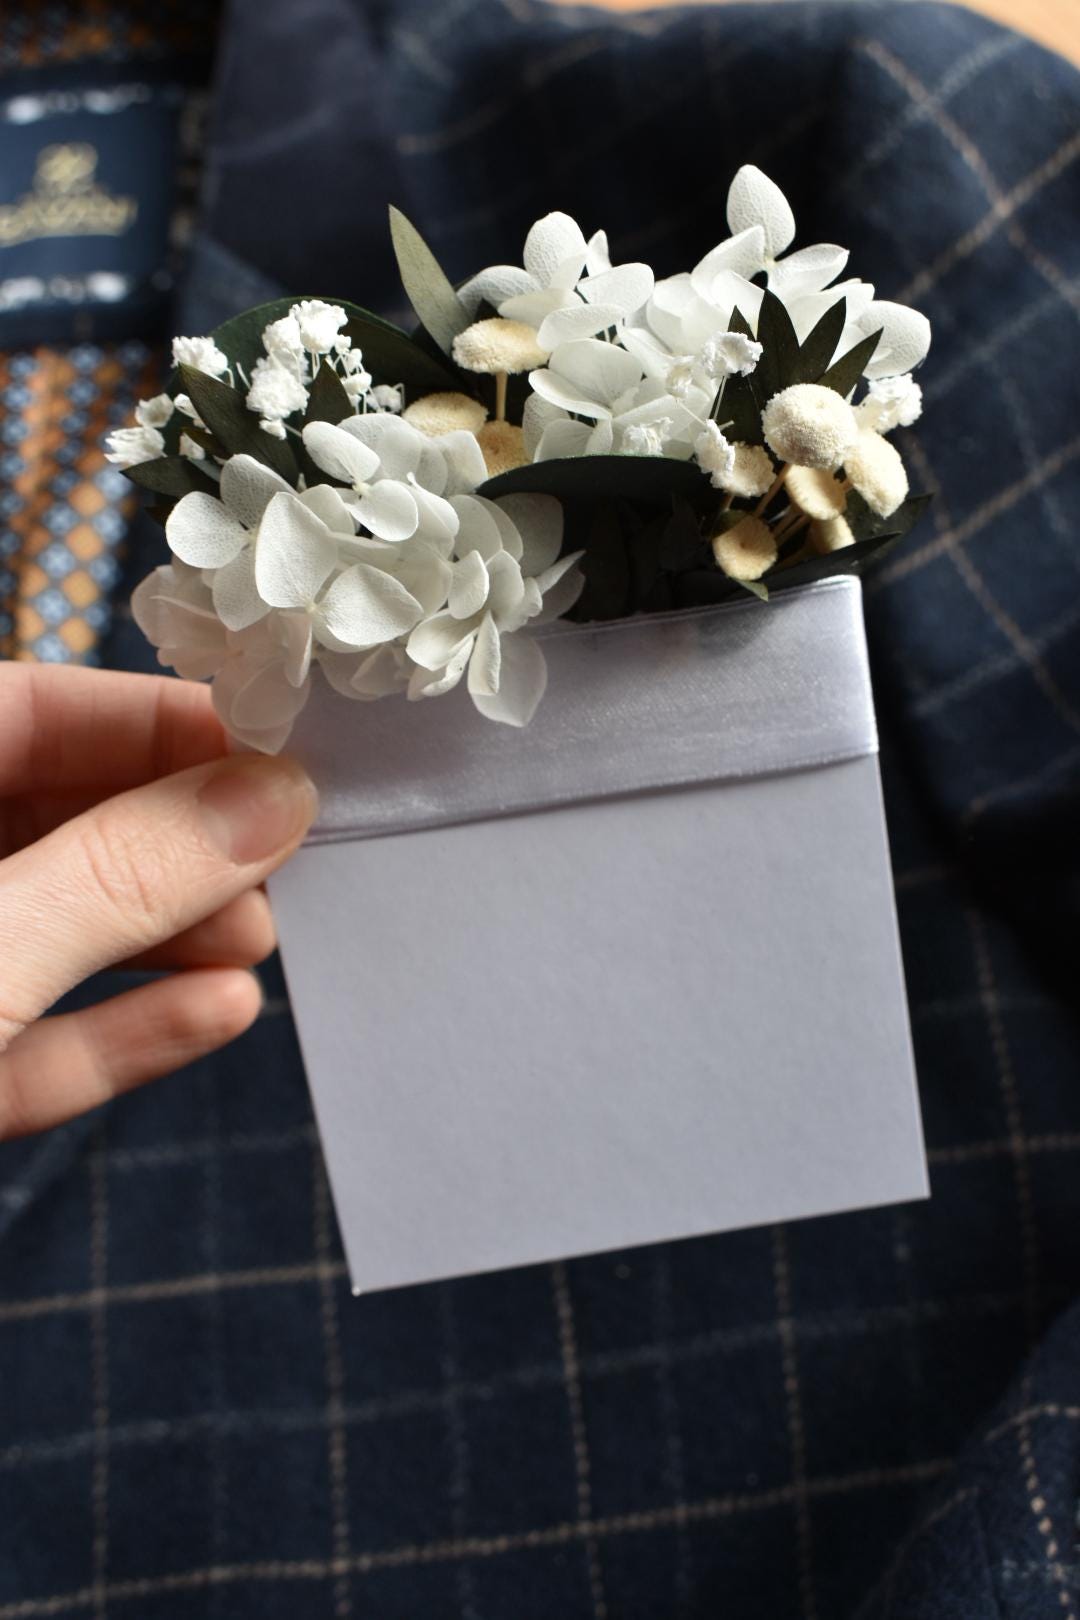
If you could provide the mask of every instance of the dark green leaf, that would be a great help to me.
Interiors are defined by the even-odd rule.
[[[178,499],[189,493],[198,492],[217,493],[218,486],[214,480],[186,457],[174,456],[140,463],[124,469],[125,474],[133,483],[152,492]]]
[[[389,210],[391,237],[403,286],[421,323],[445,354],[450,355],[454,338],[470,324],[470,318],[453,287],[422,237],[403,213],[391,205]]]
[[[323,362],[319,366],[310,389],[307,407],[304,416],[305,425],[310,422],[324,422],[336,424],[357,413],[338,375],[330,364]]]
[[[227,453],[225,449],[208,430],[199,427],[188,420],[179,430],[177,438],[181,432],[207,452],[208,456],[224,459]]]
[[[878,535],[825,555],[814,555],[769,575],[768,582],[773,594],[798,585],[809,584],[825,578],[863,572],[867,565],[882,559],[901,537],[894,533]]]
[[[581,565],[586,581],[585,589],[580,600],[580,618],[602,620],[623,616],[631,608],[630,587],[631,581],[626,534],[618,513],[610,506],[603,506],[595,513]]]
[[[708,479],[695,464],[662,457],[640,457],[628,455],[605,455],[549,460],[530,464],[500,475],[481,486],[478,493],[489,498],[512,493],[531,492],[546,493],[565,498],[584,497],[596,500],[619,500],[659,504],[680,496],[688,500],[704,501],[712,492]]]
[[[792,380],[801,383],[817,383],[829,365],[842,336],[846,320],[846,298],[840,297],[821,317],[805,338],[799,349],[796,369],[797,374]]]
[[[796,333],[786,308],[780,299],[766,288],[763,293],[758,321],[757,340],[762,346],[763,353],[749,379],[752,391],[759,407],[763,408],[772,396],[796,381],[800,351]]]
[[[863,498],[855,491],[850,491],[847,498],[844,515],[857,541],[885,534],[900,536],[906,534],[920,518],[932,498],[930,494],[910,495],[893,514],[886,518],[880,517],[870,509]]]
[[[659,546],[659,561],[662,568],[671,572],[680,572],[703,563],[705,543],[699,515],[687,501],[680,499],[675,502],[671,517],[665,522]]]
[[[882,335],[880,329],[849,350],[831,365],[818,379],[820,384],[833,389],[846,398],[856,386],[875,351]]]
[[[738,443],[761,444],[763,440],[760,418],[760,408],[750,375],[746,376],[737,375],[727,379],[723,392],[723,397],[715,411],[714,418],[731,440]],[[737,306],[732,312],[728,324],[728,329],[753,339],[754,331]]]
[[[243,395],[231,386],[189,366],[180,366],[180,382],[199,415],[216,438],[230,455],[244,453],[270,467],[290,483],[297,483],[298,470],[294,454],[286,440],[275,439],[260,428],[257,417],[246,408]]]

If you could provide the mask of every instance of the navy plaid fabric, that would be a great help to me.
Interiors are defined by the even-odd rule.
[[[194,330],[270,285],[391,302],[382,210],[391,197],[411,211],[453,274],[515,255],[528,222],[558,205],[668,273],[718,239],[729,174],[743,160],[763,165],[795,200],[802,239],[847,241],[881,293],[925,308],[937,333],[925,377],[927,411],[903,446],[919,483],[938,490],[932,517],[868,584],[867,600],[901,921],[934,1193],[931,1202],[351,1300],[282,982],[272,969],[263,1019],[229,1052],[40,1141],[8,1147],[0,1205],[0,1617],[374,1616],[387,1620],[979,1620],[1078,1620],[1076,1514],[1080,1456],[1080,1043],[1075,997],[1080,749],[1078,298],[1080,294],[1080,93],[1065,64],[965,12],[926,4],[730,7],[616,19],[519,0],[397,0],[383,8],[245,0],[233,8],[223,53],[204,227],[183,324]],[[120,623],[110,661],[149,667],[135,631]],[[129,584],[158,557],[149,524],[133,538]]]

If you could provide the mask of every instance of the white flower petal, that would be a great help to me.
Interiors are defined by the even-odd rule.
[[[544,694],[547,682],[547,670],[543,652],[530,635],[520,633],[501,638],[501,662],[498,694],[491,697],[475,692],[472,700],[480,713],[490,720],[519,727],[527,725],[533,716]]]
[[[172,510],[165,525],[168,542],[173,552],[186,563],[199,568],[220,567],[232,560],[249,540],[249,535],[236,518],[230,515],[221,501],[210,493],[194,492],[183,497]]]
[[[356,531],[352,516],[339,491],[330,485],[318,484],[304,491],[298,497],[303,504],[323,521],[332,532],[352,537]]]
[[[643,371],[638,361],[619,346],[594,339],[585,339],[561,345],[551,356],[547,368],[530,372],[530,384],[541,397],[578,415],[594,418],[610,415],[611,404],[642,379]]]
[[[597,275],[612,268],[607,234],[604,230],[600,230],[587,240],[586,269],[590,275]]]
[[[524,406],[522,424],[524,450],[530,460],[536,459],[536,452],[544,430],[553,421],[566,419],[565,413],[558,407],[530,392]]]
[[[226,628],[232,631],[241,631],[256,623],[270,611],[269,605],[262,600],[255,579],[255,548],[247,547],[231,562],[215,572],[212,584],[213,604],[218,617]]]
[[[734,234],[755,225],[763,226],[765,235],[765,248],[767,256],[775,259],[789,246],[795,235],[795,221],[791,208],[779,187],[754,165],[744,165],[737,172],[728,191],[726,216],[729,227]]]
[[[306,681],[309,674],[312,656],[313,641],[311,616],[306,612],[285,611],[278,615],[277,626],[284,651],[284,671],[286,679],[292,687],[301,687]]]
[[[533,458],[537,462],[582,456],[589,452],[588,448],[591,435],[591,427],[588,423],[570,420],[567,416],[561,416],[556,420],[550,422],[543,432]]]
[[[527,292],[505,300],[499,307],[499,316],[539,328],[547,317],[559,309],[576,306],[579,301],[572,287],[553,287]]]
[[[865,336],[881,327],[882,334],[878,347],[864,373],[870,379],[907,373],[923,361],[930,347],[931,327],[926,317],[914,309],[889,301],[874,301],[869,304],[857,324]]]
[[[653,271],[646,263],[630,262],[585,278],[579,285],[578,290],[586,300],[600,306],[611,306],[620,311],[624,319],[643,307],[653,291],[655,280]]]
[[[441,695],[450,690],[458,684],[468,664],[475,638],[471,634],[458,647],[445,667],[432,671],[417,665],[410,677],[407,696],[410,701]]]
[[[559,278],[558,284],[572,286],[580,278],[587,256],[587,245],[580,228],[570,216],[560,212],[553,212],[536,222],[529,231],[524,248],[524,267],[542,288],[550,286]]]
[[[374,484],[351,507],[362,525],[378,538],[389,541],[402,541],[415,533],[419,522],[419,514],[416,500],[405,484],[388,479]]]
[[[451,503],[439,495],[435,495],[413,482],[409,487],[418,509],[418,525],[415,537],[421,538],[440,549],[445,555],[449,555],[458,529],[458,518]]]
[[[580,568],[576,566],[583,553],[578,552],[560,560],[535,581],[542,593],[542,606],[533,623],[545,623],[560,618],[572,608],[580,596],[585,586],[585,577]]]
[[[488,609],[499,628],[508,628],[521,607],[525,596],[525,585],[520,566],[507,552],[503,551],[491,559],[487,566],[489,580]]]
[[[448,609],[459,620],[470,619],[484,608],[488,597],[489,583],[488,569],[478,551],[469,551],[459,562],[452,564],[452,576],[448,594]]]
[[[452,496],[451,503],[459,517],[460,525],[456,545],[457,554],[461,559],[470,551],[478,552],[485,562],[504,550],[502,531],[494,509],[494,504],[481,497],[468,495]]]
[[[417,664],[429,671],[443,671],[466,641],[471,645],[476,626],[457,619],[447,610],[425,620],[413,630],[406,644],[407,653]]]
[[[522,575],[537,576],[552,565],[558,557],[563,537],[563,511],[561,502],[553,496],[535,493],[521,493],[501,497],[496,504],[511,521],[521,537],[522,549],[520,558]]]
[[[310,606],[337,564],[337,549],[333,536],[319,517],[305,506],[294,493],[276,495],[266,509],[256,541],[255,578],[259,593],[269,605],[282,608]]]
[[[563,343],[593,336],[619,324],[623,314],[618,306],[585,303],[577,301],[546,316],[537,331],[537,341],[542,349],[553,350]]]
[[[292,721],[306,703],[309,688],[306,682],[297,689],[286,680],[283,658],[268,661],[248,658],[242,655],[231,659],[214,680],[213,695],[215,707],[230,731],[270,731]]]
[[[358,563],[349,567],[333,582],[319,606],[317,614],[317,631],[325,630],[333,638],[332,643],[343,646],[370,647],[395,638],[412,630],[422,616],[421,604],[396,578],[368,564]]]
[[[469,664],[467,685],[470,695],[489,697],[498,694],[500,671],[500,637],[492,613],[485,613],[479,627]]]
[[[732,271],[748,280],[765,266],[765,234],[761,225],[753,225],[716,246],[700,260],[691,273],[690,280],[694,290],[701,298],[710,299],[714,281],[720,271]]]
[[[349,418],[341,424],[340,431],[377,454],[382,478],[404,480],[416,472],[429,442],[421,433],[400,417],[390,413],[370,412],[364,415]]]
[[[443,493],[447,497],[460,493],[470,493],[487,479],[487,472],[482,451],[476,438],[472,433],[464,430],[457,430],[439,437],[438,447],[446,462],[448,481]]]
[[[321,470],[348,485],[362,484],[372,477],[379,467],[379,459],[377,454],[339,426],[324,422],[312,422],[303,428],[303,442],[312,459]]]
[[[770,290],[783,300],[823,290],[836,280],[846,266],[849,256],[848,250],[832,244],[818,244],[807,247],[787,256],[772,268],[768,277]]]
[[[402,546],[392,548],[394,553],[392,560],[384,565],[418,602],[425,616],[441,610],[446,603],[452,580],[452,565],[435,546],[415,538]]]
[[[504,265],[496,265],[483,270],[464,283],[458,290],[458,296],[471,318],[475,319],[481,303],[486,303],[501,314],[501,305],[505,300],[520,294],[537,290],[535,279],[523,268]]]
[[[270,469],[247,454],[237,454],[226,461],[221,470],[220,485],[221,499],[230,513],[249,529],[256,529],[266,507],[274,495],[290,488],[286,481]]]

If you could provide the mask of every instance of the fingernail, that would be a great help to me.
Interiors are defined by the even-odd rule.
[[[317,806],[317,792],[303,768],[290,758],[254,755],[230,758],[218,765],[197,793],[197,803],[209,837],[235,864],[244,865],[263,861],[295,842],[312,822]]]

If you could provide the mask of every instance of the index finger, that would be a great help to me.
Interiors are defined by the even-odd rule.
[[[0,662],[0,796],[106,786],[115,793],[217,758],[227,751],[226,735],[213,710],[209,690],[204,686],[165,676],[142,675],[80,667]]]

